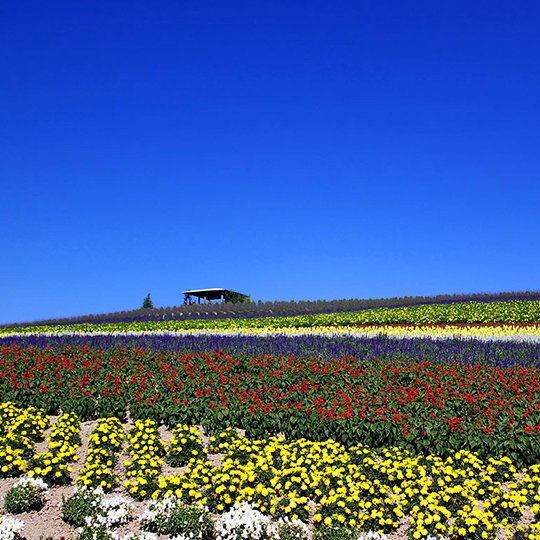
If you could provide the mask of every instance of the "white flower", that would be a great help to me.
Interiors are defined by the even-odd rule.
[[[234,507],[227,512],[223,514],[221,519],[216,525],[216,540],[236,540],[240,537],[252,539],[261,539],[269,537],[277,537],[277,526],[271,521],[270,517],[266,516],[259,511],[253,508],[247,503],[244,502],[240,504],[236,503]]]
[[[0,516],[0,540],[14,540],[17,534],[21,532],[24,527],[24,523],[20,520],[8,515]]]
[[[91,495],[93,495],[101,499],[102,498],[104,497],[104,492],[102,488],[100,487],[95,487],[95,488],[84,486],[75,486],[73,489],[73,494],[82,493],[87,493]]]
[[[101,516],[87,516],[85,519],[85,528],[96,529],[98,530],[101,529],[104,525],[100,519]],[[107,534],[114,540],[119,540],[118,534],[115,532],[110,530],[105,527]],[[97,540],[97,536],[98,532],[93,530],[93,539]],[[81,533],[83,530],[83,528],[77,528],[78,532]]]
[[[129,501],[124,497],[116,495],[116,496],[105,497],[101,499],[98,510],[99,515],[103,518],[103,524],[108,528],[118,526],[127,523],[131,518],[131,507]]]
[[[387,535],[372,531],[370,531],[366,533],[361,533],[357,538],[357,540],[387,540],[388,536]]]
[[[158,518],[167,519],[172,513],[174,509],[181,505],[181,501],[174,495],[170,495],[159,501],[150,501],[144,511],[140,519],[141,523],[145,524],[149,524],[153,522]]]
[[[15,487],[20,486],[32,486],[37,488],[43,491],[48,491],[48,486],[42,479],[33,477],[24,477],[18,481],[15,485]]]

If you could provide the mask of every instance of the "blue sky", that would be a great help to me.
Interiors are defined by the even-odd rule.
[[[0,5],[0,142],[1,213],[0,323],[138,308],[147,292],[161,306],[180,304],[183,288],[224,287],[248,293],[255,299],[321,299],[540,289],[540,67],[539,6],[537,2],[451,2],[351,1],[335,2],[145,1],[41,2],[18,0]]]

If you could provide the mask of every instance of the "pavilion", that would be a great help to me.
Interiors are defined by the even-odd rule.
[[[193,296],[197,298],[199,305],[203,300],[203,303],[211,303],[212,300],[219,300],[223,303],[231,302],[236,303],[249,301],[249,296],[238,292],[220,288],[209,288],[207,289],[201,289],[187,290],[182,292],[184,295],[185,299],[184,303],[188,305],[192,303],[191,298]]]

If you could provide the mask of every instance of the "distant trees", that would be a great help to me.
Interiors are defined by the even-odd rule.
[[[239,303],[251,303],[251,299],[249,296],[239,293],[232,291],[225,291],[224,296],[224,298],[225,302],[238,304]]]
[[[149,293],[143,300],[142,309],[150,309],[154,308],[154,305]]]

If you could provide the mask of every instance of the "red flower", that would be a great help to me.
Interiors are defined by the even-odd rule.
[[[462,431],[461,424],[462,418],[454,417],[448,419],[449,427],[450,431]]]

